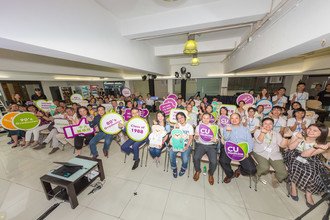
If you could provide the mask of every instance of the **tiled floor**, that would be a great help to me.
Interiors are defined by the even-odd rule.
[[[198,182],[192,181],[192,170],[190,177],[185,176],[174,179],[171,172],[163,172],[164,154],[161,166],[157,168],[149,156],[148,166],[140,167],[134,171],[131,170],[132,162],[132,157],[128,157],[127,163],[123,163],[124,154],[120,152],[118,145],[114,141],[111,146],[110,155],[108,159],[102,157],[105,169],[106,181],[104,187],[92,195],[87,194],[93,188],[88,188],[78,196],[79,206],[75,209],[71,209],[69,203],[63,203],[49,215],[47,219],[89,219],[105,219],[146,220],[150,219],[179,220],[244,219],[258,220],[281,219],[293,219],[306,210],[303,193],[299,192],[300,202],[295,202],[286,196],[285,184],[274,190],[269,183],[270,175],[262,177],[269,182],[266,184],[258,183],[258,193],[249,188],[249,180],[245,177],[240,177],[229,184],[220,183],[210,186],[206,177],[202,176]],[[12,149],[5,143],[9,140],[6,136],[0,136],[0,219],[20,219],[25,220],[37,218],[53,204],[54,200],[48,201],[43,193],[39,178],[50,170],[57,166],[52,161],[65,161],[73,157],[73,149],[67,146],[64,151],[59,151],[52,155],[48,156],[49,148],[38,151],[20,148]],[[318,208],[305,218],[316,220],[321,219],[326,210],[326,203]],[[87,148],[83,148],[83,154],[88,156],[89,152]]]

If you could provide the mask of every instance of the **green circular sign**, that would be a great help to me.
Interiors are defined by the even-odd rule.
[[[13,118],[13,124],[17,129],[22,130],[30,130],[39,126],[40,120],[32,113],[28,112],[24,112],[17,115]]]
[[[144,140],[148,137],[150,130],[148,122],[144,119],[140,117],[133,117],[127,122],[126,127],[126,133],[130,139],[136,142],[139,142]]]

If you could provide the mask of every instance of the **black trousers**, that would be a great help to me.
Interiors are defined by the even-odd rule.
[[[193,158],[194,167],[196,171],[201,172],[201,166],[200,168],[201,159],[205,153],[207,155],[209,159],[209,175],[213,176],[214,173],[216,169],[217,163],[217,156],[216,145],[204,145],[200,143],[196,143],[196,146]]]
[[[94,136],[94,134],[88,134],[90,135],[82,136],[78,136],[74,137],[74,145],[75,149],[80,150],[78,149],[82,149],[84,142],[86,146],[87,145],[88,145],[90,141]]]
[[[220,164],[226,175],[226,176],[230,178],[233,177],[234,173],[231,167],[231,160],[227,155],[225,152],[225,148],[221,147],[219,160]],[[257,170],[254,162],[252,158],[250,156],[239,162],[240,164],[239,169],[242,175],[247,175],[247,176],[255,174]]]

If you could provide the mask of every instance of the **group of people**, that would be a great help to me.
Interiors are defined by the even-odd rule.
[[[152,120],[152,124],[162,126],[167,133],[162,138],[162,144],[158,146],[150,146],[148,151],[158,166],[160,162],[161,153],[165,150],[169,153],[170,163],[174,179],[185,174],[192,154],[195,173],[193,179],[198,182],[201,172],[201,160],[206,154],[209,162],[208,177],[209,184],[214,185],[214,174],[218,161],[225,173],[224,183],[230,183],[232,179],[244,175],[254,176],[256,182],[261,176],[268,173],[271,165],[275,171],[271,184],[276,188],[282,180],[288,183],[292,200],[298,201],[297,188],[305,191],[306,205],[310,206],[314,204],[312,194],[324,192],[325,186],[320,177],[321,173],[328,172],[320,158],[322,154],[326,155],[330,148],[327,138],[329,130],[325,125],[316,123],[315,118],[306,117],[306,103],[309,94],[304,91],[305,87],[304,83],[298,83],[296,92],[290,95],[289,99],[285,96],[286,88],[279,88],[274,97],[268,94],[267,89],[263,89],[255,99],[256,104],[247,106],[244,101],[240,101],[235,112],[230,114],[225,106],[215,110],[208,98],[193,97],[186,101],[179,95],[177,99],[177,108],[186,110],[186,115],[183,111],[176,114],[176,123],[170,123],[164,112],[158,110]],[[132,117],[139,117],[140,108],[154,109],[154,103],[149,94],[144,98],[133,94],[129,97],[119,96],[110,96],[89,97],[87,106],[81,106],[75,102],[69,105],[63,101],[52,101],[57,107],[54,115],[41,111],[33,105],[26,106],[17,101],[10,105],[10,112],[26,111],[31,112],[40,119],[40,125],[36,128],[27,131],[17,130],[9,130],[13,149],[18,146],[26,147],[30,146],[37,150],[44,149],[47,143],[52,142],[51,154],[58,150],[60,144],[65,138],[61,130],[54,126],[54,120],[59,119],[67,120],[71,125],[77,125],[82,118],[86,118],[90,126],[96,129],[96,134],[81,135],[74,137],[73,145],[75,149],[75,153],[79,155],[84,145],[89,146],[92,157],[96,159],[99,155],[96,145],[104,138],[103,153],[105,157],[109,157],[109,149],[113,139],[117,139],[123,152],[127,154],[133,153],[134,163],[132,169],[136,169],[140,164],[139,150],[141,146],[148,143],[148,138],[138,142],[127,137],[124,124],[117,125],[122,131],[116,135],[104,133],[100,127],[100,120],[107,111],[103,104],[111,104],[112,108],[108,111],[123,114],[123,109],[130,109]],[[231,160],[224,148],[226,142],[240,143],[244,142],[248,143],[248,151],[246,157],[241,160],[238,168],[234,171],[231,165]],[[183,132],[184,146],[183,151],[173,151],[171,130],[178,129]],[[209,126],[218,125],[218,134],[207,141],[201,137],[200,126]],[[270,114],[264,114],[262,105],[257,106],[258,100],[268,99],[274,104]],[[49,129],[49,133],[42,143],[38,142],[40,131]],[[230,122],[223,126],[219,120],[221,116],[228,116]],[[182,163],[179,170],[177,164],[177,157],[179,153]],[[118,106],[123,100],[126,106]],[[329,83],[325,91],[330,91]],[[290,102],[290,109],[285,108]]]

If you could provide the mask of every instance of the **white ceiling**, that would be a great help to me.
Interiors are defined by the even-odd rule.
[[[160,0],[94,0],[108,10],[117,18],[120,20],[127,19],[149,15],[154,14],[162,13],[166,12],[170,10],[175,10],[188,7],[195,6],[199,6],[207,4],[211,2],[222,1],[224,0],[176,0],[172,1]]]

